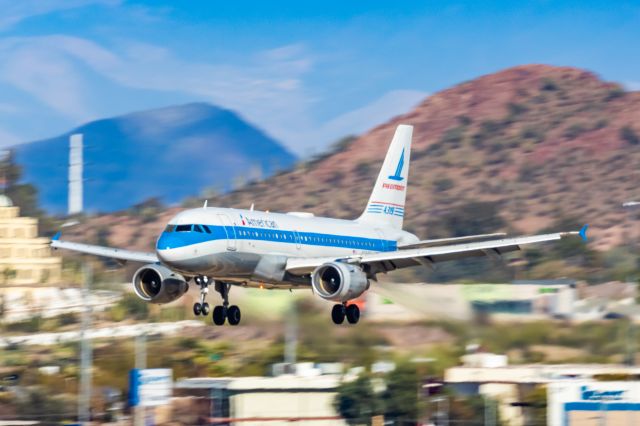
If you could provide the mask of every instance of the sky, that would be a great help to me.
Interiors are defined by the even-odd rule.
[[[242,1],[12,0],[0,0],[0,147],[58,135],[89,121],[146,109],[192,102],[207,102],[233,110],[301,156],[314,155],[345,135],[362,133],[392,117],[410,110],[428,95],[469,79],[516,65],[532,63],[573,66],[591,70],[607,80],[618,81],[630,90],[640,90],[640,1],[428,1]]]

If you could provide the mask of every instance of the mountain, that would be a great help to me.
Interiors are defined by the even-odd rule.
[[[210,205],[248,208],[253,202],[260,210],[283,211],[310,211],[316,214],[347,218],[356,218],[364,207],[396,126],[405,123],[415,125],[406,213],[406,228],[422,237],[441,236],[440,221],[453,211],[464,211],[472,220],[490,202],[500,219],[491,225],[515,233],[538,232],[568,217],[591,225],[592,247],[605,249],[623,243],[633,230],[630,214],[620,206],[623,201],[640,196],[640,93],[626,91],[618,84],[603,81],[591,72],[573,68],[542,65],[525,65],[483,76],[432,95],[412,111],[397,117],[342,145],[320,158],[241,189],[209,200]],[[129,217],[129,224],[112,231],[111,244],[132,242],[125,237],[140,231],[141,218]],[[154,235],[176,209],[159,215],[156,223],[148,223],[143,238],[135,240],[138,247],[150,248]],[[95,220],[103,227],[116,222],[113,218],[104,217]]]
[[[243,120],[233,112],[204,103],[194,103],[140,112],[91,122],[54,138],[15,146],[16,160],[24,169],[23,180],[38,187],[42,206],[49,211],[60,213],[65,212],[67,203],[67,172],[69,135],[76,133],[83,133],[85,148],[85,206],[88,211],[108,212],[124,209],[155,196],[168,203],[180,202],[187,197],[201,194],[206,188],[220,192],[227,191],[242,181],[266,177],[277,171],[291,167],[297,159],[279,143]]]

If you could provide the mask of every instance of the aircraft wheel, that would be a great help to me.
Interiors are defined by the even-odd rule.
[[[194,315],[198,316],[201,315],[202,311],[202,305],[198,302],[193,305],[193,311]]]
[[[360,316],[360,311],[358,306],[354,304],[353,304],[346,306],[346,317],[348,321],[350,324],[354,324],[358,323]]]
[[[226,317],[227,311],[225,307],[221,305],[216,305],[213,310],[212,319],[214,324],[219,326],[224,325]]]
[[[233,305],[228,308],[227,313],[227,317],[229,324],[234,326],[239,324],[241,319],[241,312],[239,307],[235,305]]]
[[[208,303],[206,302],[202,304],[201,308],[201,312],[203,316],[207,316],[208,315],[210,311],[210,307]]]
[[[337,304],[333,306],[331,314],[332,319],[335,324],[342,324],[344,321],[346,312],[345,311],[345,307],[341,304]]]

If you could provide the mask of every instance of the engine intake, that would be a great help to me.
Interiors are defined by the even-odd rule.
[[[314,292],[324,299],[339,302],[344,302],[356,298],[369,288],[369,282],[364,272],[357,266],[339,262],[331,262],[320,266],[312,273],[312,285]]]
[[[133,277],[133,284],[135,292],[142,300],[152,303],[161,304],[169,303],[181,297],[188,289],[188,284],[183,276],[161,265],[150,264],[152,265],[146,265],[137,270]]]

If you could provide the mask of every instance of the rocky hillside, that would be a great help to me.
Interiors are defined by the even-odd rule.
[[[625,92],[620,85],[603,81],[591,72],[572,68],[527,64],[469,81],[430,96],[417,108],[343,144],[335,152],[263,181],[209,201],[211,205],[247,207],[253,202],[258,209],[275,211],[308,210],[316,214],[349,218],[356,217],[364,206],[395,128],[400,122],[415,125],[406,217],[407,228],[423,237],[439,234],[428,226],[433,220],[456,208],[478,201],[496,202],[507,229],[513,233],[529,233],[541,230],[563,217],[573,217],[590,224],[595,247],[606,248],[622,243],[632,230],[629,214],[620,207],[623,201],[640,196],[640,92]],[[157,217],[157,223],[148,222],[143,236],[138,226],[142,219],[129,217],[116,221],[106,217],[95,219],[103,225],[118,223],[111,239],[111,243],[136,242],[138,246],[150,246],[153,233],[161,229],[161,222],[175,211],[171,211]]]

